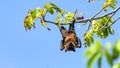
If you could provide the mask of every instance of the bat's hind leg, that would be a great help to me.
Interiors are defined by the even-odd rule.
[[[61,52],[64,48],[63,44],[63,40],[61,40],[60,47]]]
[[[81,48],[81,42],[79,38],[77,38],[77,47],[80,48]]]

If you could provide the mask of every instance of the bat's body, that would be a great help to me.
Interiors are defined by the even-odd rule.
[[[61,50],[65,49],[65,53],[67,51],[75,51],[75,48],[80,48],[81,47],[81,43],[80,40],[76,35],[74,27],[74,21],[70,24],[69,29],[68,31],[65,27],[61,26],[59,28],[63,38],[63,40],[61,40],[61,44],[60,47],[61,45]]]

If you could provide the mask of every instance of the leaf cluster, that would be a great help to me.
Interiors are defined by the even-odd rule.
[[[117,2],[116,0],[106,0],[103,5],[104,8],[105,6],[104,10],[107,11],[108,9],[108,7],[110,7],[114,9]]]
[[[24,20],[24,26],[26,30],[30,30],[32,26],[33,27],[35,28],[35,23],[33,22],[37,19],[40,19],[42,26],[47,27],[46,22],[47,22],[49,21],[45,20],[45,17],[47,13],[51,14],[52,16],[55,12],[56,11],[57,12],[56,21],[55,23],[53,22],[50,23],[53,24],[57,24],[59,27],[61,23],[64,22],[63,24],[68,24],[68,23],[73,21],[74,17],[74,14],[70,12],[66,12],[66,11],[59,8],[59,7],[52,3],[48,3],[46,4],[45,4],[43,9],[39,7],[39,8],[32,10],[28,10],[28,16],[26,16],[26,18]]]
[[[30,27],[35,27],[34,21],[37,19],[40,19],[41,21],[42,26],[47,27],[47,26],[44,19],[45,19],[46,12],[47,13],[54,14],[55,11],[61,13],[63,13],[63,10],[62,10],[55,5],[56,4],[50,3],[46,3],[48,4],[45,4],[43,9],[39,7],[39,8],[32,10],[28,10],[28,16],[26,16],[26,18],[24,20],[24,26],[26,30],[30,30],[32,28]]]
[[[105,38],[109,36],[109,35],[113,35],[114,33],[114,31],[112,27],[111,26],[107,28],[105,27],[111,24],[112,22],[113,24],[113,19],[108,16],[106,16],[97,20],[94,20],[90,23],[92,23],[92,27],[90,31],[87,32],[84,36],[85,39],[84,42],[85,45],[90,46],[92,42],[93,44],[94,42],[94,34],[96,34],[98,38]],[[109,20],[108,21],[108,19],[109,19]],[[101,28],[102,28],[102,29],[101,30]]]
[[[90,21],[89,20],[90,23],[88,27],[88,29],[89,31],[86,32],[84,36],[85,40],[84,38],[84,44],[88,46],[90,46],[93,42],[94,44],[94,34],[96,34],[98,38],[103,38],[103,39],[108,37],[109,35],[113,35],[114,34],[114,30],[110,25],[114,23],[114,21],[112,17],[114,16],[115,12],[111,13],[111,15],[109,15],[109,14],[102,17],[96,20],[93,19],[100,14],[104,9],[105,13],[108,9],[108,8],[112,8],[115,9],[115,6],[117,2],[116,0],[106,0],[103,5],[103,9],[99,11],[96,15],[92,17]],[[91,26],[92,28],[90,30],[89,29]]]
[[[102,63],[102,59],[104,55],[105,56],[107,60],[111,67],[115,67],[113,63],[115,59],[117,59],[119,57],[120,53],[120,45],[119,47],[120,43],[120,38],[113,46],[113,47],[109,44],[106,45],[106,47],[103,47],[101,43],[98,41],[96,41],[96,43],[86,51],[85,55],[88,59],[89,57],[88,62],[87,64],[88,68],[92,68],[92,66],[95,61],[96,60],[97,60],[98,66],[98,68],[101,68]],[[112,52],[111,54],[110,49],[112,50]],[[110,47],[111,47],[113,48],[111,49]],[[118,64],[118,66],[119,66],[119,65]]]
[[[110,26],[116,22],[119,18],[120,20],[120,16],[117,20],[113,20],[113,18],[112,18],[115,14],[120,8],[120,7],[116,10],[115,10],[112,12],[102,16],[100,16],[100,14],[102,11],[107,12],[108,9],[111,8],[115,9],[115,6],[117,2],[116,0],[105,0],[104,5],[103,3],[103,8],[91,18],[87,19],[84,19],[84,15],[81,19],[81,17],[76,18],[77,15],[74,13],[69,12],[65,10],[59,8],[59,7],[52,3],[46,3],[43,8],[40,8],[40,7],[33,10],[28,10],[28,16],[25,17],[24,22],[24,26],[26,30],[30,30],[32,27],[35,28],[35,23],[33,22],[37,19],[39,19],[43,27],[47,28],[49,31],[50,29],[49,27],[48,29],[47,23],[54,24],[58,26],[63,25],[67,25],[71,23],[72,23],[73,20],[76,20],[75,23],[79,23],[77,22],[81,23],[81,22],[85,24],[87,23],[91,23],[88,25],[88,29],[84,34],[84,45],[86,46],[90,46],[93,42],[94,44],[94,35],[95,35],[99,38],[103,38],[103,39],[108,37],[109,35],[113,35],[114,33],[114,29]],[[57,13],[55,22],[53,22],[45,19],[47,18],[45,18],[47,14],[48,13],[52,15],[56,13]],[[88,2],[91,1],[95,2],[95,0],[88,0]]]

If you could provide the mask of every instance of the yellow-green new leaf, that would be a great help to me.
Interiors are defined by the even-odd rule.
[[[54,9],[53,6],[52,8],[50,4],[46,4],[44,7],[50,14],[54,14]]]
[[[34,24],[31,16],[27,16],[24,20],[24,26],[27,31],[29,29],[30,31],[31,27],[33,27],[35,28],[35,25]]]
[[[117,2],[116,0],[106,0],[103,5],[105,11],[109,9],[108,8],[109,6],[114,9]]]
[[[68,24],[69,21],[71,23],[72,22],[74,18],[74,14],[73,14],[69,12],[65,15],[64,23],[67,24]]]
[[[85,45],[90,46],[90,44],[94,43],[93,35],[94,35],[92,31],[88,32],[84,35],[85,40],[84,41],[84,43]]]
[[[37,10],[38,11],[41,13],[43,10],[42,8],[38,7]]]
[[[46,13],[46,9],[43,9],[41,13],[41,16],[44,17]]]
[[[38,7],[36,10],[37,10],[36,18],[37,17],[38,19],[38,17],[42,16],[43,9]]]
[[[61,10],[60,14],[61,12],[62,16],[65,12],[65,10]]]
[[[104,11],[107,11],[108,9],[108,3],[106,2],[105,1],[103,5]]]
[[[64,24],[68,24],[68,20],[69,21],[66,17],[64,20]]]
[[[34,21],[37,17],[36,14],[37,16],[37,11],[36,10],[32,10],[30,15]]]
[[[42,18],[41,21],[42,26],[47,27],[47,26],[44,20]]]

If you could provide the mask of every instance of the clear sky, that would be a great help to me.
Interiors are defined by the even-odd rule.
[[[51,29],[51,31],[49,31],[43,27],[41,25],[39,21],[40,20],[35,21],[36,25],[36,29],[32,29],[32,30],[26,32],[24,28],[23,23],[25,16],[27,16],[27,13],[28,9],[34,9],[38,7],[43,7],[44,4],[48,2],[50,2],[54,3],[59,7],[62,9],[65,9],[69,11],[74,12],[76,8],[77,10],[78,8],[79,12],[84,12],[85,14],[85,18],[88,18],[94,15],[101,7],[104,0],[97,0],[96,3],[87,3],[86,0],[43,0],[22,0],[1,0],[0,5],[0,48],[0,68],[86,68],[87,64],[87,60],[84,56],[84,54],[87,49],[82,44],[82,48],[76,50],[76,52],[70,52],[64,53],[66,52],[62,51],[59,50],[60,46],[60,41],[62,38],[58,29],[55,25],[51,24],[48,24],[48,25]],[[106,42],[110,42],[114,43],[119,37],[120,35],[119,26],[117,25],[120,25],[119,20],[117,23],[113,25],[113,27],[115,30],[115,35],[108,37],[107,39],[101,40],[104,45]],[[78,26],[80,26],[83,24],[76,24],[76,30],[77,34],[81,39],[82,43],[83,41],[83,36],[86,26],[78,28]],[[108,63],[104,60],[106,60],[105,57],[102,63],[104,68],[110,68]],[[47,16],[48,19],[54,21],[55,17],[49,16],[51,17]],[[97,65],[95,63],[94,68],[96,68]],[[120,15],[119,13],[116,15]],[[99,38],[95,38],[96,40]]]

